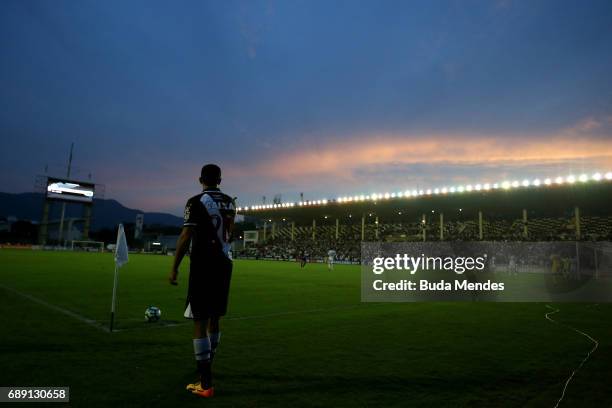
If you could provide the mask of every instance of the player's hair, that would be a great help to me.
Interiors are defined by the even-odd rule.
[[[214,164],[207,164],[202,167],[200,181],[208,186],[215,186],[221,183],[221,171],[220,167]]]

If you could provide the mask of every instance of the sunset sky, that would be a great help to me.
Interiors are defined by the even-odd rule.
[[[63,175],[71,141],[75,141],[74,178],[85,180],[90,172],[96,182],[106,185],[106,198],[115,198],[129,207],[180,214],[187,198],[198,192],[197,178],[201,165],[212,161],[224,168],[223,188],[245,206],[280,193],[285,201],[297,201],[301,191],[310,199],[472,182],[496,182],[507,178],[544,177],[612,170],[612,2],[606,1],[181,1],[0,1],[0,134],[0,192],[32,191],[37,174]]]

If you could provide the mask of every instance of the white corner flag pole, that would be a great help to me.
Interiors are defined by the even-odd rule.
[[[116,307],[116,292],[118,281],[118,268],[115,264],[114,279],[112,295],[111,313],[110,320],[110,326],[109,331],[112,332],[113,330],[114,318]]]
[[[118,232],[114,257],[115,263],[114,279],[112,295],[111,313],[110,322],[110,327],[109,331],[112,332],[113,331],[114,319],[116,308],[116,301],[118,281],[118,276],[119,268],[128,262],[128,248],[123,225],[119,224]]]

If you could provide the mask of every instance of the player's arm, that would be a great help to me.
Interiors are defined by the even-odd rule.
[[[234,241],[234,226],[235,228],[234,220],[235,219],[231,218],[228,223],[227,230],[228,242],[230,242],[230,243]]]
[[[231,242],[230,243],[234,241],[234,236],[235,218],[237,213],[236,208],[236,203],[237,197],[233,197],[232,199],[233,209],[231,216],[227,217],[226,223],[227,227],[227,232],[228,242]]]
[[[169,282],[173,285],[177,285],[178,270],[184,256],[189,248],[189,247],[193,233],[193,226],[184,226],[179,237],[177,241],[177,245],[172,267],[169,277]]]
[[[194,230],[194,227],[198,225],[198,214],[197,207],[194,208],[193,198],[187,201],[184,212],[184,222],[182,230],[177,242],[175,254],[171,271],[168,279],[171,285],[177,285],[178,270],[184,256],[188,250]]]

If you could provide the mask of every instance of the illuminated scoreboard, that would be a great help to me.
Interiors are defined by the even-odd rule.
[[[94,198],[95,184],[81,182],[62,179],[49,178],[47,181],[47,186],[46,193],[47,199],[75,202],[88,203],[92,203]]]

